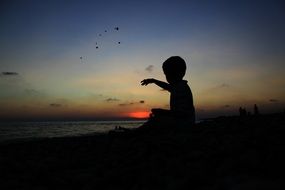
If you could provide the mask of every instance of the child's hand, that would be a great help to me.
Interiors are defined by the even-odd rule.
[[[141,85],[145,85],[145,86],[151,83],[154,83],[155,81],[155,79],[149,78],[150,79],[145,79],[141,81]]]

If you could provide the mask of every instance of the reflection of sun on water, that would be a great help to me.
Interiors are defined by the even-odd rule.
[[[135,118],[138,119],[144,119],[148,118],[150,113],[145,111],[146,112],[143,111],[141,112],[133,112],[129,113],[129,117]]]

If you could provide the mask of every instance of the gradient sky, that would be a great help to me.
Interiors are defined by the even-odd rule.
[[[33,118],[81,119],[92,118],[96,119],[133,116],[133,112],[147,112],[153,107],[169,108],[169,94],[152,85],[145,87],[140,86],[140,80],[150,77],[165,80],[161,67],[162,62],[169,57],[175,55],[183,57],[187,63],[186,77],[192,90],[198,118],[213,116],[236,114],[240,105],[251,111],[254,104],[258,104],[261,112],[275,112],[285,110],[285,4],[281,1],[255,1],[175,0],[145,0],[141,1],[129,0],[92,0],[59,0],[55,1],[27,0],[1,0],[0,8],[0,119]],[[118,31],[113,28],[119,27]]]

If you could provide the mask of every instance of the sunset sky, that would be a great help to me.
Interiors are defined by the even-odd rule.
[[[169,108],[169,94],[153,85],[141,86],[139,81],[150,77],[165,80],[161,67],[163,61],[174,54],[180,56],[187,61],[187,72],[185,77],[192,90],[198,118],[237,114],[238,109],[241,105],[251,111],[255,102],[262,113],[283,111],[285,106],[285,2],[272,0],[260,1],[171,0],[92,0],[45,0],[1,0],[0,8],[0,119],[110,119],[124,117],[140,117],[139,112],[149,112],[152,107]]]

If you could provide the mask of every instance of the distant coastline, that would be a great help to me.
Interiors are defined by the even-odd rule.
[[[18,140],[23,140],[39,138],[44,138],[80,136],[96,134],[102,134],[114,129],[117,125],[126,128],[136,128],[143,124],[146,120],[117,120],[115,121],[28,121],[0,122],[0,142]]]

